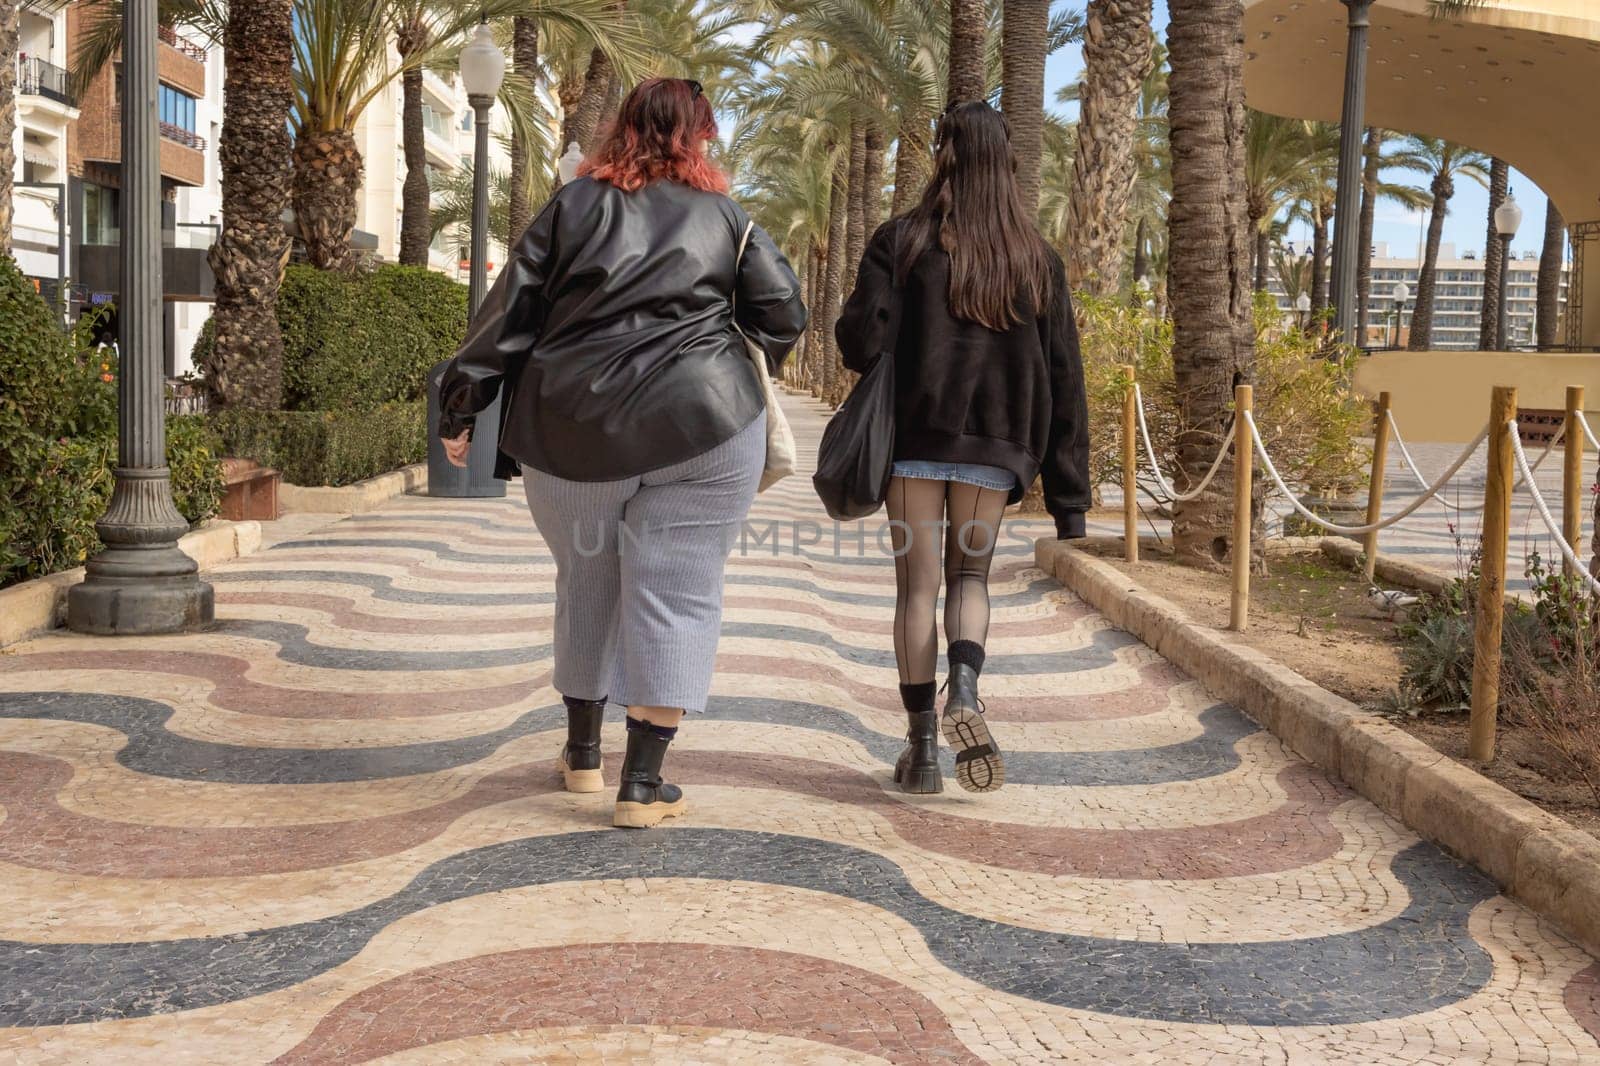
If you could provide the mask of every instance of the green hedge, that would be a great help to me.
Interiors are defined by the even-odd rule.
[[[100,547],[94,527],[110,496],[116,448],[116,361],[109,351],[88,343],[99,316],[87,316],[69,333],[11,259],[0,256],[0,585],[77,566]],[[196,523],[214,515],[222,488],[216,440],[200,417],[168,419],[167,452],[177,507],[187,521]]]
[[[299,485],[342,486],[422,460],[426,454],[426,413],[424,401],[412,401],[350,411],[264,411],[229,409],[213,413],[209,421],[222,440],[227,455],[253,459],[280,471],[285,481]]]
[[[467,288],[425,268],[386,265],[369,272],[337,273],[297,264],[286,270],[277,310],[284,341],[284,409],[300,411],[344,411],[424,398],[426,370],[454,353],[464,336],[467,322]],[[194,347],[194,365],[205,366],[213,336],[209,323]]]

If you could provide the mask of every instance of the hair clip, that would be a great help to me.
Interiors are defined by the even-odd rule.
[[[693,79],[686,78],[681,80],[691,89],[693,95],[697,97],[704,95],[704,87],[700,81]]]

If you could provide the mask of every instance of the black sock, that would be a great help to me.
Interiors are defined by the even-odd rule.
[[[931,680],[927,682],[909,684],[901,683],[899,687],[903,705],[907,712],[913,713],[924,712],[933,710],[937,684]]]
[[[648,731],[658,738],[668,742],[672,741],[678,731],[678,727],[666,727],[628,716],[626,720],[626,727],[629,732],[638,731]]]
[[[590,706],[597,703],[603,705],[607,704],[607,697],[603,697],[597,700],[586,700],[564,695],[563,694],[562,699],[567,709],[573,711],[585,709]]]
[[[951,668],[960,663],[969,666],[975,674],[981,674],[985,659],[985,651],[983,646],[974,641],[962,639],[951,642],[947,651],[947,658]]]

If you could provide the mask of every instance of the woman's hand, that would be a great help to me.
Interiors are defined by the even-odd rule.
[[[470,436],[470,430],[464,430],[454,438],[442,438],[442,443],[448,462],[457,467],[466,467],[471,443]]]

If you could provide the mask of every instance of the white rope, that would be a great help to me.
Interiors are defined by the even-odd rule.
[[[1429,484],[1413,459],[1400,432],[1391,410],[1387,415],[1394,442],[1398,448],[1403,461],[1419,484],[1425,487]],[[1559,442],[1564,438],[1565,426],[1563,425],[1547,444],[1537,461],[1532,465],[1532,470],[1535,474],[1540,470]],[[1457,504],[1440,495],[1437,502],[1449,510],[1464,513],[1474,513],[1481,512],[1485,506],[1484,502],[1469,505]],[[1522,487],[1523,482],[1520,475],[1512,487],[1513,494]]]
[[[1167,501],[1177,503],[1186,502],[1196,498],[1204,492],[1219,470],[1229,450],[1225,442],[1219,450],[1210,468],[1195,488],[1186,493],[1179,493],[1174,486],[1162,476],[1147,427],[1140,386],[1136,383],[1134,387],[1138,427],[1157,488]],[[1232,427],[1230,422],[1230,438]]]
[[[1509,432],[1515,458],[1523,474],[1536,508],[1552,537],[1560,548],[1563,556],[1574,572],[1581,574],[1585,582],[1593,592],[1600,593],[1600,583],[1576,554],[1575,550],[1564,538],[1533,478],[1515,421],[1508,421],[1505,427]]]
[[[1268,454],[1263,440],[1251,413],[1247,410],[1243,415],[1250,430],[1257,453],[1270,477],[1294,509],[1309,521],[1331,532],[1344,535],[1359,535],[1379,531],[1394,525],[1416,511],[1443,488],[1455,475],[1487,437],[1490,431],[1487,425],[1436,482],[1426,487],[1423,493],[1395,515],[1377,522],[1359,526],[1344,526],[1329,522],[1304,506],[1283,480]]]
[[[1583,412],[1575,412],[1580,425],[1591,447],[1600,452],[1600,440],[1597,440],[1595,433],[1589,424]]]

